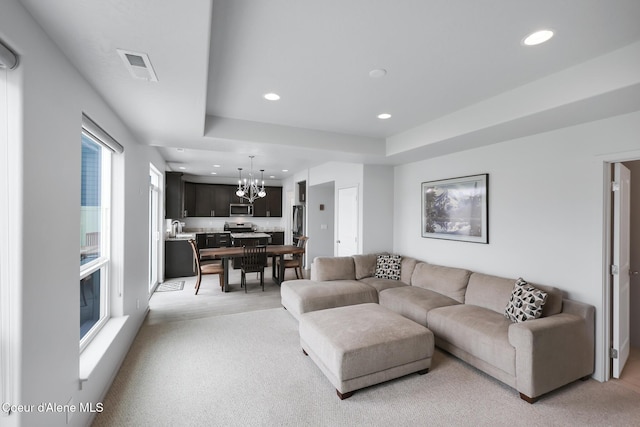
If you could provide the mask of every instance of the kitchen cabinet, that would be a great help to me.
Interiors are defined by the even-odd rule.
[[[165,172],[165,218],[170,219],[178,219],[183,217],[183,182],[182,178],[183,174],[178,172]]]
[[[270,244],[275,245],[284,245],[284,232],[265,232],[271,236],[271,240]]]
[[[183,217],[191,217],[196,216],[196,186],[197,184],[189,182],[185,182],[183,192],[184,190],[184,196],[183,213]]]
[[[170,278],[192,276],[196,275],[193,251],[187,240],[167,240],[165,243],[165,278]]]
[[[264,187],[267,194],[264,198],[257,199],[253,202],[254,210],[253,217],[282,217],[282,187]]]
[[[299,202],[304,204],[305,202],[306,204],[306,181],[300,181],[302,182],[298,182],[298,186]]]
[[[183,182],[181,173],[177,174],[180,179],[173,183],[173,191],[169,191],[169,179],[167,174],[167,218],[177,219],[187,217],[230,217],[229,205],[233,203],[246,203],[246,200],[239,198],[235,195],[236,185]],[[268,195],[254,201],[254,217],[282,217],[282,204],[283,192],[282,187],[269,187],[264,187]],[[171,209],[171,216],[169,216],[169,203],[173,203]]]
[[[194,216],[199,217],[229,217],[229,206],[232,201],[231,197],[234,186],[215,184],[195,184],[195,203]]]
[[[199,249],[209,248],[230,247],[231,243],[230,233],[198,233],[196,236],[197,245]]]

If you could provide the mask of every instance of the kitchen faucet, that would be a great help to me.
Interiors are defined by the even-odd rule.
[[[174,225],[176,225],[177,223],[176,231],[173,232],[174,236],[177,234],[182,233],[182,224],[181,222],[177,220],[173,220],[171,224],[172,228],[173,231],[174,229]]]

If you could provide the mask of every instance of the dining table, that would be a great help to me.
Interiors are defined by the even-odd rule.
[[[294,245],[266,245],[266,255],[272,257],[272,277],[275,283],[280,285],[284,278],[285,270],[284,263],[285,255],[290,255],[301,254],[305,252],[305,248]],[[221,259],[224,267],[224,272],[223,291],[228,293],[229,287],[229,260],[235,258],[244,256],[244,247],[220,247],[218,248],[204,248],[199,250],[201,257],[209,259]],[[276,258],[279,258],[280,262],[276,263]],[[279,269],[275,266],[279,264]]]

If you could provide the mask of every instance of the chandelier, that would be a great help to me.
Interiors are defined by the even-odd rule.
[[[259,187],[258,180],[256,177],[254,180],[253,169],[253,158],[256,156],[249,156],[251,160],[251,167],[248,180],[247,178],[242,179],[242,172],[243,168],[238,168],[239,176],[238,187],[236,193],[238,197],[246,199],[249,203],[253,203],[256,199],[266,197],[266,192],[264,188],[264,182],[263,175],[264,169],[260,169],[261,175],[261,187]]]

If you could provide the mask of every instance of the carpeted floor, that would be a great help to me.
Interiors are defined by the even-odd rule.
[[[333,387],[311,360],[301,353],[296,320],[281,307],[250,312],[144,325],[104,401],[104,412],[96,416],[94,426],[447,426],[633,426],[640,420],[640,395],[613,382],[578,381],[546,396],[532,406],[519,399],[518,392],[437,349],[431,371],[425,375],[411,375],[356,392],[353,397],[340,402]]]

